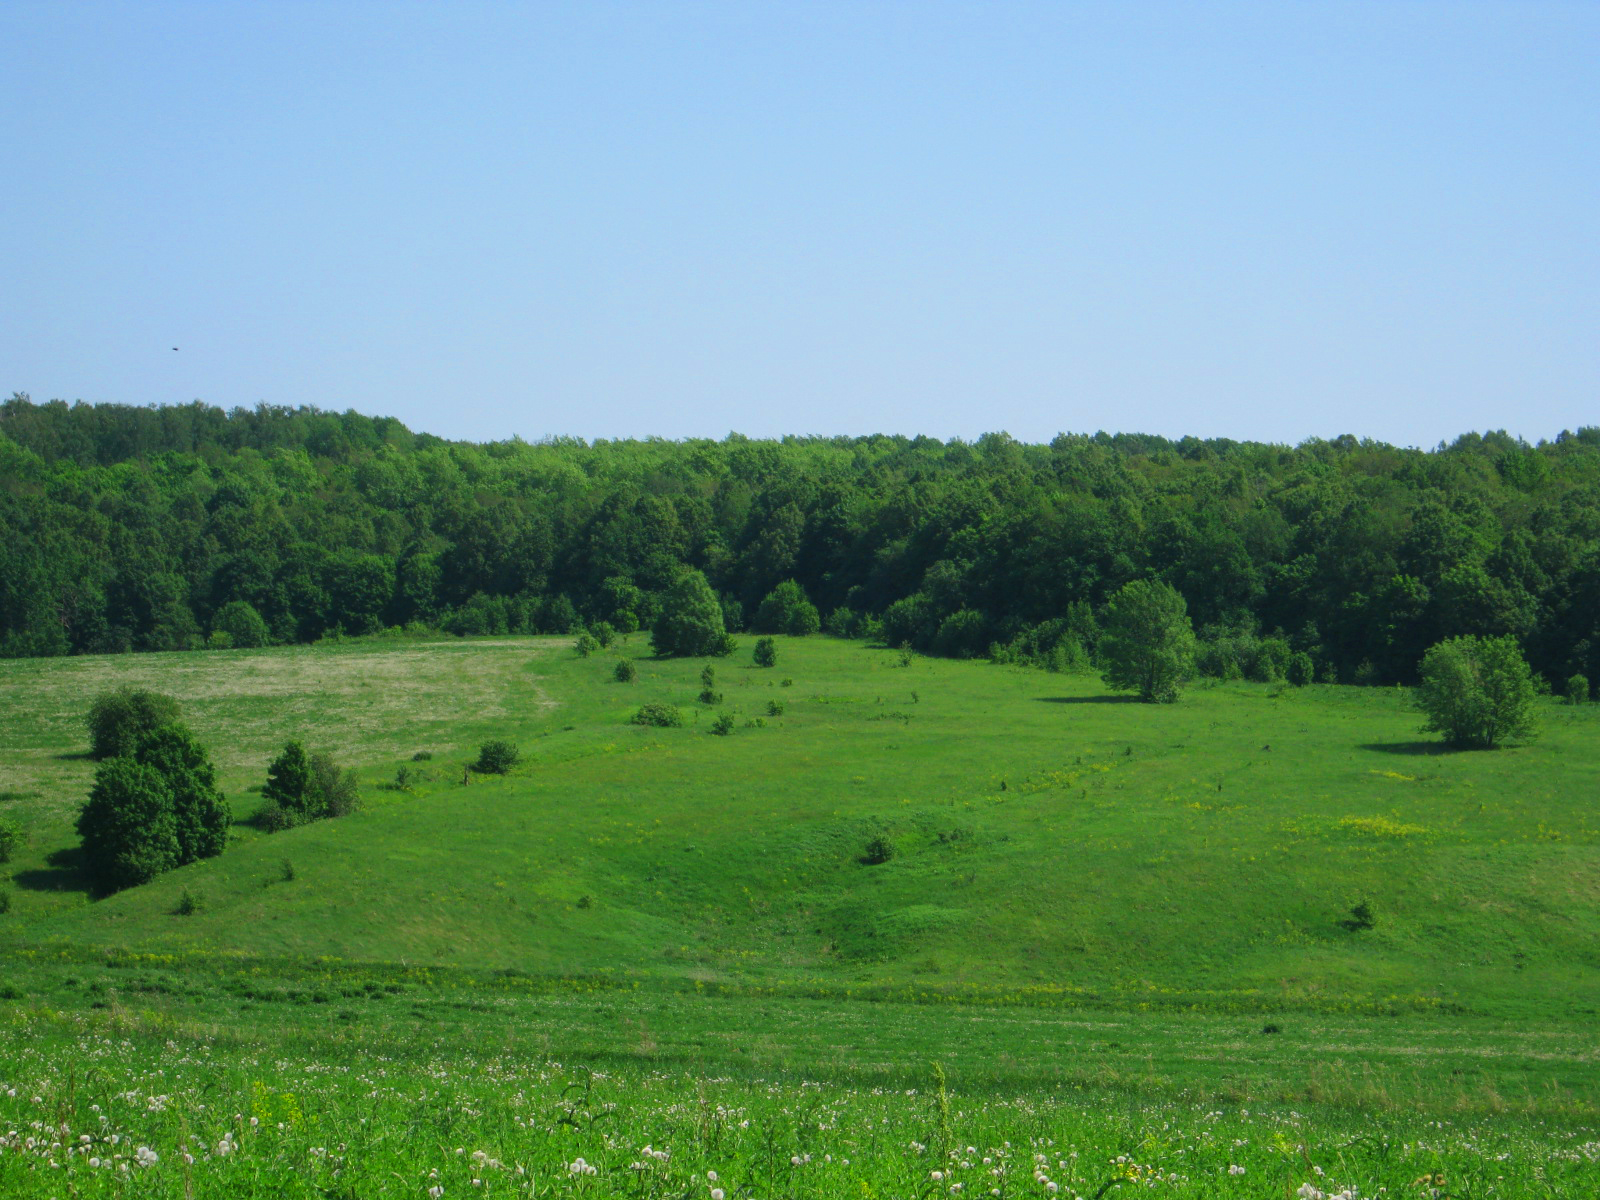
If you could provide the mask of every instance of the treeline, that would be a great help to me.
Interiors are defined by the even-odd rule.
[[[1288,446],[1132,435],[1062,435],[1042,446],[991,433],[972,443],[898,437],[456,443],[413,433],[396,420],[307,409],[35,404],[20,394],[0,406],[0,655],[49,655],[300,641],[411,626],[470,633],[569,632],[604,621],[617,629],[650,628],[667,591],[688,566],[705,573],[731,630],[768,625],[761,602],[792,580],[829,632],[877,635],[927,652],[1073,665],[1093,656],[1104,601],[1130,579],[1160,579],[1181,591],[1200,636],[1203,669],[1265,677],[1309,660],[1317,678],[1356,682],[1413,682],[1424,649],[1452,635],[1514,636],[1546,680],[1600,679],[1600,427],[1530,446],[1503,433],[1471,434],[1426,453],[1347,437]],[[793,614],[796,591],[768,609]]]

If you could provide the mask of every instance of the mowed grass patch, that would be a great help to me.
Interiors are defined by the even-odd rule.
[[[1233,684],[1192,689],[1179,704],[1144,706],[1107,693],[1096,679],[921,658],[825,638],[780,639],[777,668],[752,667],[747,652],[715,663],[720,704],[698,704],[700,661],[648,659],[638,639],[587,659],[549,642],[448,643],[420,649],[426,674],[482,671],[505,694],[458,710],[419,712],[414,735],[329,713],[305,740],[339,750],[336,732],[359,746],[368,810],[355,817],[242,841],[225,855],[111,899],[48,911],[19,890],[17,935],[164,948],[381,959],[813,990],[840,998],[875,990],[1061,1005],[1232,1012],[1473,1013],[1564,1021],[1593,1020],[1599,998],[1595,712],[1548,705],[1543,740],[1490,753],[1448,753],[1416,734],[1420,720],[1399,690]],[[461,782],[478,741],[494,736],[519,743],[524,758],[508,777]],[[272,734],[318,714],[287,696],[252,700]],[[629,723],[642,702],[679,704],[686,724],[662,730]],[[443,751],[433,762],[410,765],[408,751],[431,731]],[[614,679],[617,653],[639,660],[634,683]],[[185,888],[205,899],[198,913],[173,916]],[[734,719],[729,737],[709,733],[719,713]],[[871,862],[867,846],[881,838],[893,854]],[[407,767],[408,790],[379,790]],[[348,647],[306,654],[386,653]]]

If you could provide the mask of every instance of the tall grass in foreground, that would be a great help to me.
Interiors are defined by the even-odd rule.
[[[1058,1196],[1091,1198],[1139,1191],[1174,1197],[1591,1197],[1600,1174],[1600,1132],[1518,1119],[1471,1121],[1096,1099],[1065,1089],[975,1095],[949,1091],[932,1063],[922,1088],[860,1088],[795,1079],[738,1078],[646,1069],[595,1070],[495,1050],[401,1059],[363,1051],[286,1052],[272,1044],[166,1038],[80,1020],[18,1016],[7,1031],[0,1066],[0,1194],[10,1197],[455,1197],[459,1196],[808,1197]]]

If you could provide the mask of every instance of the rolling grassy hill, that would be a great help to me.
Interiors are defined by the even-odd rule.
[[[0,811],[27,829],[0,935],[8,941],[385,961],[678,981],[678,985],[838,996],[961,997],[1230,1011],[1452,1012],[1584,1022],[1600,1010],[1600,708],[1547,707],[1540,741],[1494,752],[1450,753],[1417,735],[1419,719],[1399,690],[1230,684],[1193,689],[1171,707],[1125,702],[1094,679],[923,658],[826,638],[781,641],[777,668],[753,668],[748,647],[716,665],[721,706],[697,705],[701,662],[640,660],[635,684],[612,679],[617,653],[648,653],[641,636],[584,659],[563,639],[453,641],[0,663]],[[213,754],[238,817],[252,813],[268,759],[292,735],[360,769],[367,807],[358,815],[270,836],[243,824],[226,855],[92,903],[71,863],[71,821],[92,774],[80,718],[95,692],[125,681],[171,692]],[[490,736],[517,741],[524,760],[509,776],[462,783],[463,767]],[[628,723],[641,702],[682,704],[686,726],[659,730]],[[862,862],[874,836],[893,845],[889,862]],[[731,736],[709,735],[717,710],[736,716]],[[1376,921],[1352,929],[1351,908],[1365,901]],[[185,890],[201,901],[198,913],[174,914]]]

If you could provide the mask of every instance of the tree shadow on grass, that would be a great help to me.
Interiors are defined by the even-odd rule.
[[[85,870],[84,856],[81,847],[69,847],[54,851],[46,859],[47,867],[17,872],[12,879],[20,887],[36,891],[87,891],[90,886]]]
[[[1047,696],[1034,698],[1037,702],[1060,704],[1117,704],[1140,703],[1139,697],[1134,695],[1089,695],[1087,696]]]
[[[88,751],[80,751],[76,752],[69,752],[59,753],[52,756],[55,761],[81,761],[93,759],[93,754]]]
[[[1361,744],[1358,749],[1389,754],[1415,756],[1437,756],[1464,752],[1461,749],[1440,741],[1409,741],[1389,743],[1371,743]]]

